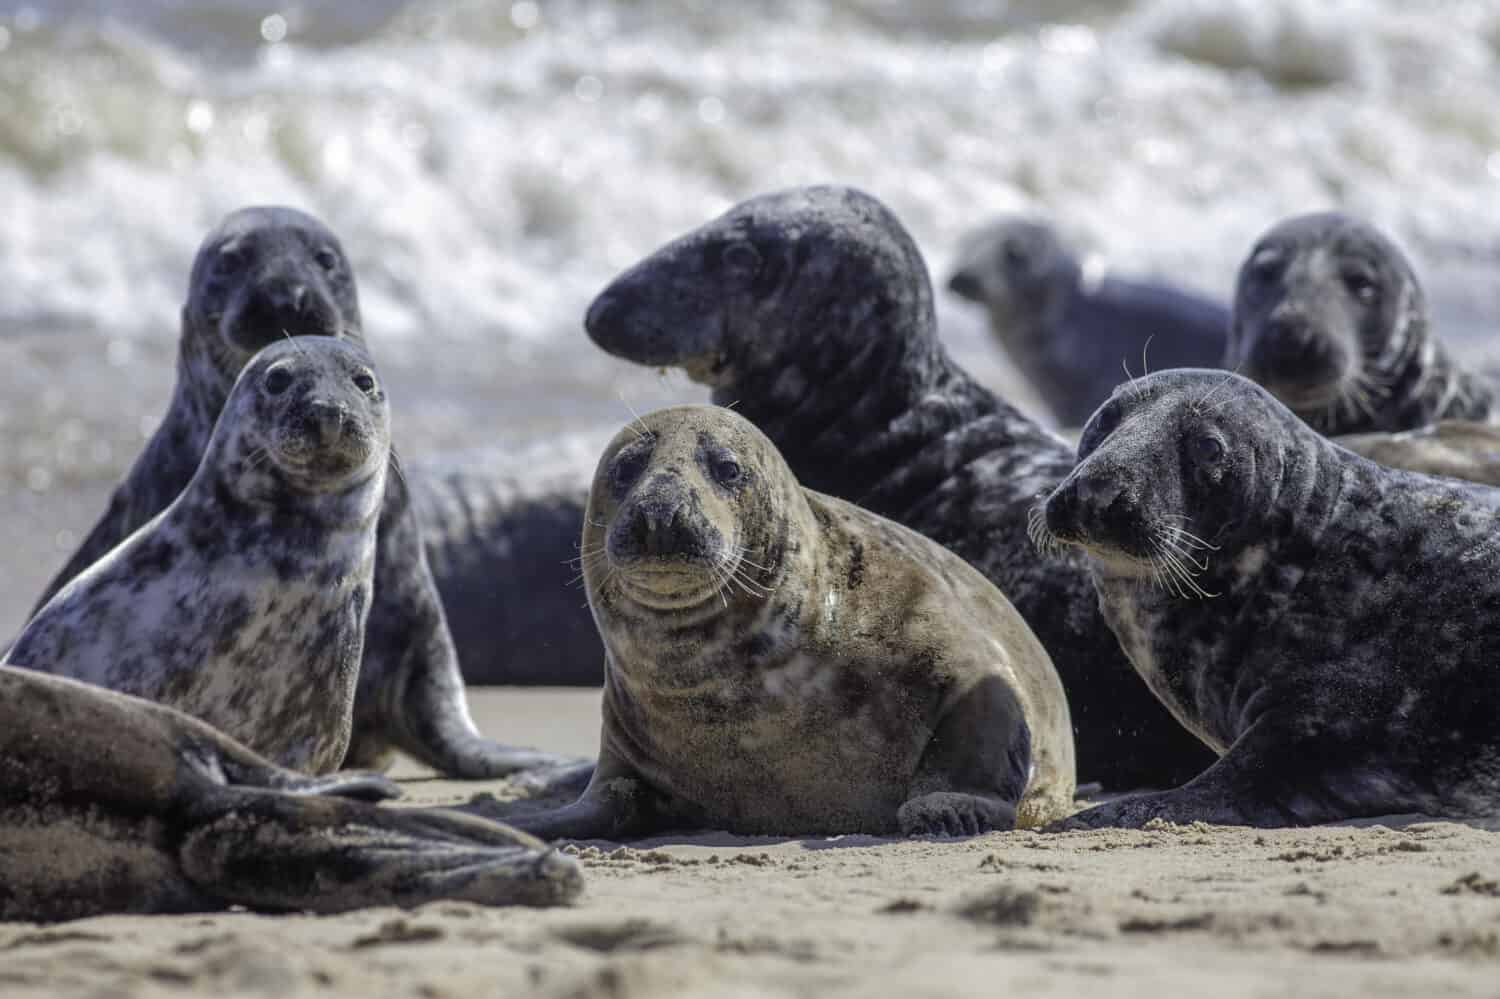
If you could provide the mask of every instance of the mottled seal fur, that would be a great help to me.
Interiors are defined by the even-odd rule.
[[[1390,813],[1470,815],[1495,811],[1500,779],[1500,492],[1478,485],[1386,468],[1346,451],[1315,432],[1258,385],[1225,372],[1185,370],[1160,373],[1120,388],[1089,422],[1079,444],[1079,465],[1045,502],[1045,538],[1088,553],[1104,613],[1136,667],[1166,705],[1220,755],[1219,761],[1182,787],[1100,805],[1070,820],[1075,826],[1140,825],[1154,818],[1263,826],[1297,825]]]
[[[1217,365],[1223,356],[1230,315],[1225,305],[1163,282],[1127,279],[1110,275],[1090,276],[1056,229],[1041,219],[1004,215],[964,235],[947,287],[956,294],[986,308],[992,333],[1011,360],[1035,387],[1061,426],[1080,427],[1126,375],[1126,365],[1139,368],[1206,367]]]
[[[1045,645],[1066,687],[1074,725],[1080,778],[1116,787],[1169,786],[1197,772],[1212,758],[1142,686],[1100,615],[1084,559],[1077,554],[1052,563],[1038,558],[1027,537],[1027,514],[1033,504],[1065,478],[1075,462],[1071,448],[977,383],[948,356],[937,336],[930,280],[916,245],[893,214],[870,195],[843,187],[812,187],[759,196],[669,243],[618,277],[596,298],[585,319],[589,335],[602,349],[640,364],[679,366],[768,435],[805,486],[851,501],[926,535],[960,555],[999,587]]]
[[[1239,272],[1224,366],[1257,381],[1314,428],[1328,435],[1412,430],[1443,419],[1495,422],[1496,385],[1492,378],[1462,368],[1447,352],[1432,326],[1423,291],[1411,264],[1397,245],[1369,223],[1338,212],[1294,216],[1275,225],[1256,242]]]
[[[686,824],[746,834],[966,834],[1042,823],[1069,811],[1074,787],[1071,734],[1065,695],[1044,649],[1001,593],[973,568],[928,539],[846,502],[802,489],[769,440],[748,422],[722,407],[687,406],[655,412],[628,426],[607,446],[596,473],[582,532],[589,603],[608,651],[599,768],[578,803],[516,822],[547,837],[635,836]]]
[[[389,413],[385,392],[365,351],[356,344],[308,337],[286,339],[263,349],[245,366],[221,412],[199,468],[184,490],[162,511],[68,583],[31,619],[5,658],[8,663],[69,677],[172,706],[221,730],[282,766],[316,774],[338,769],[349,745],[355,690],[372,588],[376,535],[389,457]]]
[[[241,368],[258,349],[289,334],[363,341],[354,275],[337,237],[313,217],[285,207],[252,207],[233,212],[206,236],[193,262],[188,298],[183,308],[176,386],[165,418],[112,497],[106,513],[43,594],[39,607],[76,575],[169,504],[195,473],[216,419]],[[508,748],[480,736],[471,720],[456,655],[423,547],[421,530],[404,477],[389,474],[378,529],[374,587],[355,702],[354,726],[346,765],[382,766],[397,749],[451,776],[481,778],[559,762],[554,755]]]
[[[272,911],[302,910],[329,913],[367,906],[413,906],[444,898],[491,904],[552,904],[567,901],[582,889],[579,866],[533,838],[501,825],[445,810],[386,808],[347,798],[374,800],[399,795],[400,789],[380,776],[350,772],[315,779],[276,766],[203,723],[169,708],[65,679],[0,666],[0,920],[54,921],[100,914],[214,911],[237,905]]]

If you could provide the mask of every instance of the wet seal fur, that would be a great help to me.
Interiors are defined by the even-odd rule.
[[[1462,368],[1447,352],[1432,326],[1421,285],[1408,259],[1395,243],[1367,222],[1339,213],[1317,213],[1292,217],[1275,225],[1257,241],[1238,273],[1230,335],[1223,365],[1260,383],[1311,426],[1328,436],[1413,430],[1444,419],[1496,422],[1497,385],[1492,378]]]
[[[45,591],[38,608],[78,574],[163,509],[178,495],[195,473],[219,413],[240,370],[257,350],[288,335],[333,337],[363,343],[354,275],[337,237],[313,217],[288,207],[249,207],[230,214],[204,240],[193,262],[188,299],[183,309],[176,387],[163,421],[114,494],[103,517]],[[374,586],[355,701],[354,725],[346,766],[382,766],[399,750],[451,777],[487,778],[560,762],[551,754],[509,748],[480,736],[471,719],[453,644],[423,547],[422,532],[404,476],[392,473],[388,477],[378,529]]]
[[[559,904],[577,896],[583,883],[577,863],[517,830],[446,810],[385,808],[365,802],[398,796],[401,789],[378,775],[348,772],[314,779],[276,766],[201,722],[166,707],[60,678],[0,666],[0,920],[55,921],[101,914],[216,911],[237,905],[263,910],[332,913],[370,906],[413,906],[445,898],[488,904]]]
[[[593,482],[582,541],[589,603],[608,651],[599,766],[579,802],[556,811],[514,820],[544,837],[629,837],[684,825],[743,834],[965,834],[1039,824],[1068,812],[1075,786],[1071,732],[1065,695],[1043,647],[997,589],[959,558],[914,532],[837,499],[802,489],[769,440],[746,421],[722,407],[690,406],[657,411],[628,426],[606,447]]]
[[[1202,769],[1213,758],[1144,688],[1103,619],[1081,554],[1050,561],[1039,558],[1027,536],[1028,512],[1074,467],[1073,449],[974,381],[947,353],[938,339],[928,272],[914,241],[891,212],[870,195],[844,187],[812,187],[758,196],[667,244],[618,277],[596,298],[585,319],[589,335],[603,350],[643,365],[677,365],[765,432],[806,487],[841,497],[926,535],[978,568],[1014,604],[1048,651],[1065,686],[1075,728],[1079,778],[1121,788],[1172,786]]]
[[[946,284],[951,292],[986,308],[993,336],[1024,376],[1033,384],[1061,426],[1080,427],[1126,375],[1125,366],[1160,368],[1217,366],[1224,354],[1230,311],[1218,302],[1165,283],[1086,274],[1082,263],[1054,227],[1042,220],[1019,216],[1001,216],[963,236],[956,265]]]
[[[1299,825],[1407,811],[1454,816],[1493,813],[1500,802],[1500,628],[1500,493],[1482,486],[1386,468],[1344,450],[1312,430],[1262,388],[1241,377],[1223,372],[1185,370],[1159,373],[1117,390],[1086,427],[1079,448],[1080,465],[1044,504],[1046,539],[1087,553],[1105,615],[1142,677],[1179,718],[1222,757],[1182,788],[1105,803],[1070,819],[1071,827],[1139,826],[1153,819],[1267,826]]]
[[[321,338],[294,338],[267,346],[245,366],[221,413],[197,473],[172,503],[61,589],[29,622],[6,657],[7,663],[65,676],[172,706],[223,731],[281,766],[316,774],[338,770],[349,745],[356,685],[372,588],[376,535],[389,457],[389,412],[386,396],[366,352],[356,344]]]

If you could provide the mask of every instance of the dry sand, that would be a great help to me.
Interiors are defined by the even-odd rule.
[[[596,843],[565,846],[586,866],[587,889],[577,905],[553,910],[495,909],[441,902],[412,911],[373,910],[336,917],[263,916],[240,913],[185,917],[109,917],[51,926],[0,925],[0,996],[389,996],[697,997],[1033,995],[1160,996],[1500,995],[1500,837],[1481,828],[1409,817],[1291,832],[1198,826],[1064,834],[1010,833],[957,841],[740,839],[721,834],[673,836],[631,845]],[[488,690],[475,693],[475,713],[485,730],[562,750],[591,754],[597,729],[596,692]],[[411,802],[455,802],[482,788],[504,794],[504,786],[453,784],[405,770]]]

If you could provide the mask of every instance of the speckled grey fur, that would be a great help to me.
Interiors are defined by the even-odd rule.
[[[1074,463],[1073,449],[979,385],[948,356],[937,336],[931,288],[923,261],[912,239],[891,212],[869,195],[843,187],[812,187],[759,196],[669,243],[617,278],[594,302],[585,321],[591,339],[608,352],[645,365],[678,365],[767,434],[805,486],[838,496],[925,534],[976,566],[1012,601],[1048,650],[1067,690],[1077,741],[1079,777],[1116,787],[1169,786],[1200,770],[1212,758],[1142,686],[1102,618],[1083,558],[1050,562],[1040,559],[1027,538],[1027,511],[1068,474]]]
[[[366,802],[397,796],[401,789],[378,775],[347,772],[314,779],[276,766],[203,723],[165,707],[68,680],[0,666],[0,920],[55,921],[102,914],[213,911],[236,905],[271,911],[303,910],[328,913],[369,906],[413,906],[445,898],[495,904],[556,904],[576,896],[582,887],[578,865],[535,839],[510,828],[441,809],[387,809]]]
[[[1311,426],[1328,435],[1412,430],[1442,419],[1496,422],[1496,385],[1492,378],[1462,368],[1446,351],[1432,327],[1422,288],[1408,259],[1392,241],[1368,223],[1338,212],[1294,216],[1273,226],[1254,246],[1239,272],[1225,366],[1259,382]]]
[[[986,307],[992,333],[1015,365],[1031,381],[1061,426],[1080,427],[1125,376],[1127,366],[1133,370],[1215,366],[1223,358],[1230,315],[1225,305],[1165,283],[1108,276],[1090,277],[1058,232],[1044,220],[1004,215],[964,235],[948,286],[955,294]]]
[[[33,617],[6,656],[6,663],[78,679],[177,708],[227,733],[280,765],[314,774],[338,769],[348,749],[357,676],[372,586],[377,525],[389,459],[389,414],[386,396],[362,347],[330,339],[298,337],[270,345],[247,364],[225,404],[198,470],[183,491],[161,512],[69,582]]]
[[[1074,817],[1071,826],[1139,826],[1153,818],[1278,827],[1408,811],[1447,816],[1493,813],[1500,801],[1500,564],[1500,492],[1473,484],[1385,468],[1331,444],[1254,383],[1229,373],[1186,370],[1160,373],[1119,389],[1083,431],[1079,466],[1045,503],[1045,524],[1055,540],[1088,552],[1105,615],[1138,670],[1165,704],[1223,758],[1183,787],[1104,804]]]
[[[660,410],[629,425],[607,447],[596,472],[582,536],[590,607],[608,649],[599,768],[580,801],[559,811],[516,819],[520,826],[549,837],[631,836],[688,825],[748,834],[810,835],[847,833],[966,834],[1040,824],[1068,812],[1074,785],[1071,732],[1065,695],[1043,647],[996,588],[963,561],[922,536],[835,498],[802,490],[772,444],[753,425],[723,408],[700,406]]]
[[[113,496],[104,516],[46,590],[39,607],[71,579],[167,506],[193,476],[233,381],[255,350],[286,336],[328,336],[363,343],[354,276],[337,238],[315,218],[285,207],[251,207],[232,213],[204,239],[193,264],[188,299],[183,309],[176,388],[164,420]],[[374,588],[355,702],[354,728],[346,764],[353,766],[383,766],[398,749],[452,777],[482,778],[560,762],[554,755],[508,748],[480,736],[470,718],[455,651],[423,547],[422,532],[403,476],[389,475],[378,530]]]

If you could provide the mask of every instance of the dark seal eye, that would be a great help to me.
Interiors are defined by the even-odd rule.
[[[1358,269],[1343,272],[1342,279],[1344,284],[1348,291],[1364,304],[1370,304],[1376,301],[1379,295],[1379,286],[1373,275],[1367,271]]]
[[[366,372],[362,372],[354,376],[353,383],[363,392],[367,394],[373,392],[376,386],[376,382],[373,376]]]
[[[1095,450],[1103,440],[1117,428],[1121,418],[1122,406],[1114,404],[1106,403],[1093,416],[1086,425],[1079,441],[1078,454],[1080,460]]]
[[[1002,247],[1002,258],[1006,267],[1013,271],[1024,269],[1029,263],[1030,255],[1026,247],[1020,242],[1016,240],[1006,240]]]
[[[242,269],[246,261],[246,255],[243,251],[236,248],[222,248],[215,259],[214,268],[217,273],[223,274],[236,272]]]
[[[1223,457],[1224,447],[1221,441],[1213,436],[1204,434],[1194,437],[1191,441],[1189,447],[1190,455],[1194,462],[1207,465],[1215,464]]]
[[[647,466],[651,451],[646,448],[636,448],[617,456],[611,475],[612,482],[616,490],[622,493],[630,488],[639,478]]]
[[[340,260],[339,255],[330,248],[324,247],[316,251],[314,255],[315,262],[324,270],[331,273],[339,268]]]
[[[725,247],[722,256],[722,263],[725,269],[738,276],[753,277],[758,273],[761,265],[760,253],[750,243],[743,241],[736,241]]]
[[[743,470],[740,464],[732,458],[726,457],[717,457],[710,460],[710,469],[715,480],[723,486],[733,486],[739,483],[743,478]]]
[[[1283,265],[1283,259],[1281,254],[1273,250],[1263,249],[1253,254],[1249,263],[1249,276],[1254,280],[1262,283],[1272,281],[1280,272]]]
[[[266,392],[272,395],[278,395],[284,392],[292,384],[293,378],[292,374],[285,368],[277,367],[268,372],[263,382]]]

